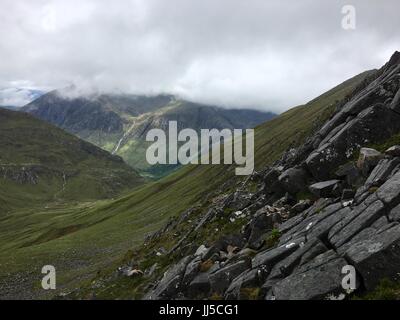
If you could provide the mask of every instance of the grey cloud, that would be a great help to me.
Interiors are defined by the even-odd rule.
[[[320,1],[316,0],[279,1],[253,0],[120,0],[116,1],[96,0],[1,0],[0,5],[0,87],[7,87],[11,81],[24,80],[39,86],[58,88],[73,83],[86,93],[95,90],[107,92],[124,92],[154,94],[162,92],[174,93],[195,101],[238,107],[256,107],[280,112],[294,105],[303,103],[333,86],[358,73],[382,65],[399,46],[398,32],[400,25],[398,15],[400,4],[397,0]],[[347,32],[341,28],[341,7],[346,4],[353,4],[357,11],[357,29]]]

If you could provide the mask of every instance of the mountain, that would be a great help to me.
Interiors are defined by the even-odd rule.
[[[0,107],[7,107],[18,108],[23,106],[42,96],[45,92],[36,89],[26,88],[21,88],[15,87],[17,88],[4,88],[0,89]]]
[[[175,170],[177,166],[150,166],[145,159],[146,149],[151,144],[145,141],[146,135],[149,130],[156,128],[168,131],[168,121],[178,121],[178,128],[191,128],[199,132],[202,129],[240,129],[251,128],[274,117],[273,113],[252,110],[234,109],[227,109],[199,104],[178,99],[170,95],[147,96],[127,95],[94,95],[90,97],[73,97],[74,89],[69,89],[62,92],[54,91],[47,94],[27,105],[22,110],[68,131],[112,153],[120,156],[130,165],[145,175],[158,178]]]
[[[255,131],[255,158],[257,173],[250,179],[237,177],[234,173],[234,166],[215,165],[205,166],[186,166],[158,181],[149,183],[121,198],[109,201],[57,208],[44,208],[40,211],[30,212],[25,211],[0,222],[0,263],[2,267],[0,274],[0,298],[49,298],[54,295],[36,289],[36,275],[31,270],[39,271],[45,261],[57,267],[59,293],[72,298],[88,298],[93,297],[119,299],[142,298],[162,277],[163,273],[183,258],[191,255],[204,243],[208,248],[225,235],[236,235],[255,215],[254,210],[256,206],[268,204],[260,195],[259,190],[267,180],[263,178],[269,166],[278,165],[281,158],[285,158],[307,142],[311,136],[353,97],[377,77],[377,70],[358,75],[308,103],[294,108],[257,127]],[[243,218],[236,218],[236,207],[249,205],[248,197],[253,194],[250,199],[255,207],[250,206]],[[147,272],[145,277],[125,277],[131,268],[137,268]],[[210,267],[210,261],[202,261],[202,271]],[[268,237],[270,232],[267,226],[259,232]],[[300,191],[297,197],[304,198],[309,193]],[[176,276],[175,285],[181,278],[181,274],[169,273]],[[227,204],[225,208],[219,209],[221,201]],[[278,238],[280,234],[274,231],[272,239]],[[188,258],[181,264],[185,270]],[[12,252],[13,260],[8,259]],[[239,204],[234,205],[232,198]]]
[[[111,154],[64,131],[24,113],[0,109],[0,210],[26,207],[54,202],[91,200],[103,198],[111,198],[142,183],[143,179],[120,158]]]
[[[157,232],[147,237],[144,245],[126,256],[132,258],[120,262],[120,278],[134,278],[135,284],[119,283],[108,276],[99,277],[103,283],[101,294],[113,296],[119,287],[118,296],[139,297],[145,299],[223,299],[304,300],[326,299],[337,300],[356,298],[367,299],[399,299],[400,287],[397,267],[400,262],[400,54],[396,52],[387,64],[371,74],[347,96],[336,104],[330,117],[316,123],[313,131],[307,133],[302,143],[292,145],[275,161],[234,187],[221,187],[212,197],[212,201],[200,208],[192,207]],[[301,115],[305,110],[291,110],[294,121],[305,121]],[[150,255],[155,250],[165,257],[157,259]],[[287,126],[290,116],[281,122],[281,130]],[[149,272],[156,275],[151,283],[147,281]],[[87,286],[87,292],[97,292],[94,286]],[[145,276],[140,276],[134,271],[143,269]]]

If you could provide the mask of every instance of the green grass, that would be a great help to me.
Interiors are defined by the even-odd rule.
[[[108,153],[57,128],[23,113],[4,110],[0,110],[0,217],[4,211],[33,206],[42,206],[50,201],[62,202],[92,200],[113,197],[144,183],[144,179],[128,166],[120,159],[112,156]],[[36,185],[19,178],[24,172],[37,179]]]
[[[352,298],[355,300],[400,300],[400,283],[392,281],[388,279],[383,279],[375,289],[370,292],[360,296],[356,296]]]
[[[0,217],[0,289],[2,281],[8,283],[14,276],[29,270],[28,280],[22,283],[14,289],[36,297],[48,297],[49,293],[37,289],[40,277],[40,268],[45,264],[56,265],[58,278],[58,292],[67,291],[91,282],[100,269],[108,275],[114,270],[129,249],[140,247],[146,234],[160,229],[169,218],[178,216],[190,207],[199,206],[193,218],[203,213],[214,197],[220,193],[219,189],[224,183],[229,182],[224,191],[231,190],[242,180],[234,175],[235,166],[217,165],[185,166],[173,174],[156,182],[152,182],[117,200],[81,203],[66,206],[61,204],[35,209],[21,209]],[[364,74],[350,80],[304,106],[297,107],[256,128],[255,143],[255,161],[258,169],[271,164],[289,147],[299,145],[315,128],[316,123],[322,123],[332,114],[335,102],[340,100],[365,78]],[[139,279],[131,282],[127,280],[117,280],[99,288],[97,293],[99,297],[110,298],[134,298],[141,294],[146,282]],[[153,279],[162,274],[172,260],[179,258],[174,255],[164,258],[155,257],[152,251],[161,245],[169,249],[177,240],[170,233],[161,239],[136,253],[143,265],[149,265],[155,262],[160,263],[160,267]],[[211,240],[222,233],[210,232],[215,225],[225,232],[230,233],[239,229],[241,223],[223,226],[223,219],[196,234],[196,241]],[[179,231],[184,232],[189,226],[187,221]],[[97,281],[102,281],[102,276],[96,276]],[[75,184],[79,191],[80,183]]]

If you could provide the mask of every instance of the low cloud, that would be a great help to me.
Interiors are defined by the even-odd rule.
[[[280,112],[311,99],[331,87],[364,70],[380,67],[398,47],[400,23],[398,16],[400,4],[397,0],[347,1],[336,0],[326,1],[204,0],[200,1],[174,0],[121,0],[112,2],[104,0],[17,0],[1,0],[0,5],[0,75],[0,87],[11,87],[14,81],[29,81],[33,87],[60,88],[74,84],[84,92],[125,92],[142,94],[173,93],[191,100],[234,107],[250,107]],[[346,31],[341,26],[342,15],[341,10],[344,4],[354,4],[357,15],[356,29]]]

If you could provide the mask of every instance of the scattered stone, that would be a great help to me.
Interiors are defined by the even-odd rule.
[[[204,245],[202,245],[196,250],[195,255],[195,256],[199,256],[202,257],[206,254],[208,250],[206,246]]]
[[[229,245],[240,248],[243,248],[246,242],[243,236],[238,234],[234,234],[234,235],[225,236],[216,241],[207,251],[203,256],[203,260],[207,260],[211,258],[212,256],[216,254],[219,256],[220,251],[225,251],[228,246]]]
[[[138,276],[138,275],[140,276],[144,275],[144,272],[139,269],[129,269],[126,274],[127,277]]]

